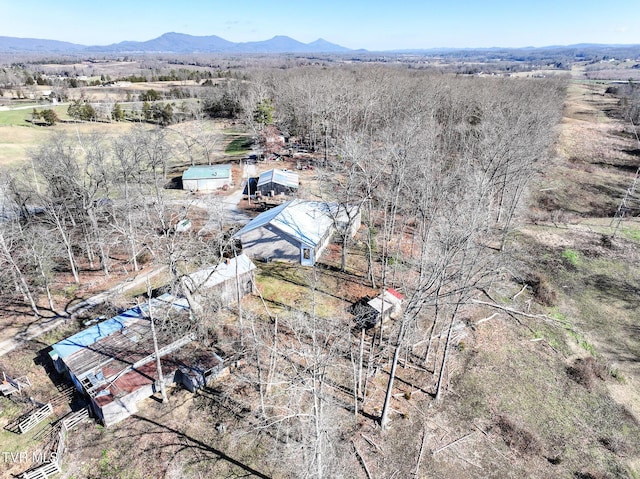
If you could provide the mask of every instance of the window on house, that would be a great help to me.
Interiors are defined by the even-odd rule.
[[[310,249],[308,248],[303,248],[303,257],[305,260],[309,260],[310,258]]]

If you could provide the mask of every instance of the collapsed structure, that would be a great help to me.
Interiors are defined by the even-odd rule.
[[[223,361],[218,355],[199,344],[188,328],[180,328],[181,324],[188,324],[189,310],[186,300],[164,294],[114,317],[90,327],[53,345],[50,355],[58,372],[67,373],[77,389],[89,398],[92,411],[105,426],[110,426],[137,412],[139,402],[153,395],[159,388],[160,372],[166,385],[181,384],[192,392],[222,375],[224,371]],[[151,318],[162,318],[162,322],[154,327]],[[162,365],[159,372],[157,365],[156,351]]]

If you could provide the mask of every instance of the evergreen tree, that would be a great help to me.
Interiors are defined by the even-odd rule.
[[[119,121],[123,121],[125,118],[124,112],[120,104],[116,102],[112,110],[112,119],[119,122]]]

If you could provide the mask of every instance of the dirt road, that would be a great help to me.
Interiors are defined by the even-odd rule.
[[[132,280],[123,282],[116,286],[108,290],[93,296],[78,303],[67,309],[67,316],[55,316],[51,318],[43,318],[42,320],[30,325],[26,330],[19,333],[13,337],[0,342],[0,357],[14,350],[23,344],[36,338],[48,332],[61,325],[81,312],[89,309],[104,302],[110,298],[141,286],[154,277],[166,271],[167,267],[161,267],[153,270],[142,272]]]

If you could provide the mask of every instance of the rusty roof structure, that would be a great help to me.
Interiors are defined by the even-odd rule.
[[[54,361],[62,361],[76,386],[84,392],[101,408],[117,399],[124,397],[146,386],[153,385],[159,378],[152,331],[151,317],[162,318],[173,315],[173,322],[189,322],[189,309],[185,300],[166,294],[140,305],[104,322],[95,325],[54,345],[50,355]],[[221,367],[223,360],[214,353],[205,349],[195,341],[195,334],[188,332],[175,334],[176,329],[163,327],[157,323],[155,327],[159,355],[164,376],[172,376],[179,370],[189,371],[195,368],[204,371]]]

